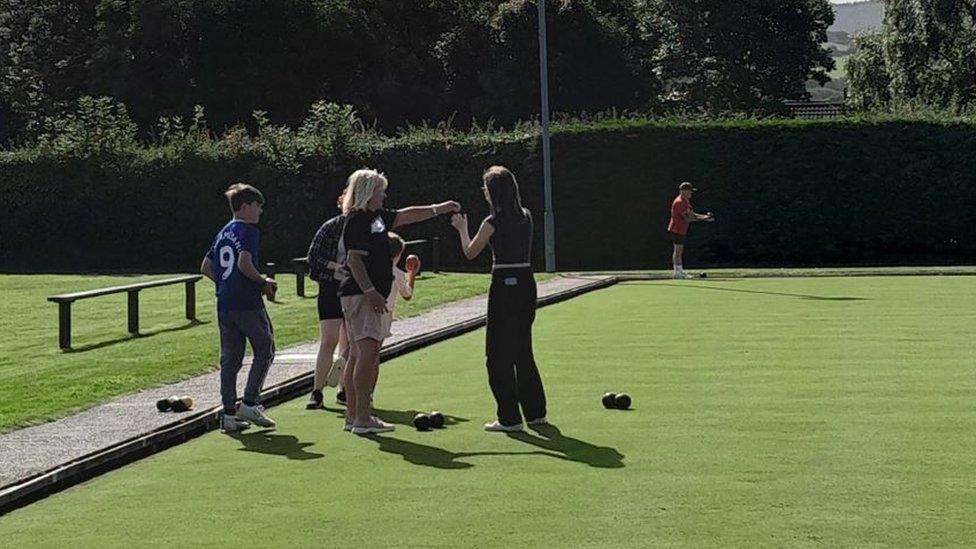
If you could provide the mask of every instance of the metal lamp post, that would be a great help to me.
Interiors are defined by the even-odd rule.
[[[544,217],[545,229],[545,248],[546,272],[555,272],[555,245],[554,222],[551,181],[550,141],[549,130],[550,123],[549,108],[546,24],[545,0],[538,0],[538,36],[539,46],[542,130],[543,164],[545,207]]]

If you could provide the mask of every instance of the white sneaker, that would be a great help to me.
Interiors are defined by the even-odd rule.
[[[375,420],[366,426],[356,426],[352,427],[351,432],[358,435],[391,432],[395,430],[395,425],[373,418]]]
[[[681,272],[675,272],[673,276],[674,279],[689,279],[692,277],[683,271],[679,271]]]
[[[523,426],[521,423],[508,426],[502,424],[497,420],[490,423],[486,423],[484,426],[484,431],[495,432],[523,432]]]
[[[354,426],[353,423],[349,423],[344,421],[343,430],[344,431],[351,432]],[[373,422],[376,423],[383,423],[380,419],[375,416],[371,416]]]
[[[251,422],[261,427],[268,428],[276,428],[276,422],[269,418],[265,413],[264,407],[260,405],[250,406],[241,403],[237,411],[237,415],[243,419]]]
[[[235,416],[221,413],[220,426],[221,431],[225,433],[230,433],[239,432],[247,429],[250,425],[248,422],[240,420]]]
[[[345,365],[345,359],[340,355],[333,363],[326,377],[326,384],[330,387],[337,387],[340,380],[341,380],[343,369]]]
[[[530,421],[526,421],[527,425],[532,426],[539,426],[548,425],[549,423],[545,417],[541,417]]]

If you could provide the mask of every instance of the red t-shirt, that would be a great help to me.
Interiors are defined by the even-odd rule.
[[[669,232],[681,235],[686,235],[690,224],[684,219],[684,214],[692,210],[690,202],[679,195],[672,203],[671,208],[671,217],[668,229]]]

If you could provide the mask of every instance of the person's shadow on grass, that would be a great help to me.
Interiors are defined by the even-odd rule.
[[[563,435],[559,428],[551,424],[530,427],[539,435],[526,432],[507,433],[510,438],[545,449],[545,453],[559,458],[588,464],[593,467],[606,468],[621,468],[625,466],[623,460],[625,456],[614,448],[594,445],[584,441]]]
[[[323,454],[309,452],[304,449],[315,444],[308,442],[300,442],[297,437],[290,435],[273,434],[272,430],[262,430],[258,432],[233,434],[233,438],[241,441],[244,447],[238,450],[248,452],[254,452],[285,457],[291,460],[307,460],[323,458]]]
[[[543,451],[511,452],[486,451],[482,452],[452,452],[444,449],[386,436],[371,434],[363,437],[378,443],[380,451],[401,455],[404,460],[415,465],[425,466],[443,469],[465,469],[473,467],[472,463],[460,460],[467,457],[486,456],[543,455],[554,457],[563,457],[558,455]]]
[[[379,450],[388,453],[399,454],[407,461],[412,464],[433,467],[443,469],[465,469],[473,467],[473,464],[458,460],[462,455],[439,448],[390,437],[375,435],[366,435],[363,437],[379,444]]]
[[[408,426],[413,426],[413,421],[415,416],[418,412],[414,411],[381,409],[375,408],[373,412],[375,416],[386,422]],[[445,426],[450,426],[468,422],[469,419],[461,417],[444,414],[445,422]]]
[[[708,285],[685,283],[676,283],[660,282],[654,285],[661,286],[670,286],[703,289],[713,291],[721,291],[743,293],[768,295],[797,298],[807,300],[830,301],[844,302],[847,301],[866,301],[871,299],[869,298],[848,296],[825,296],[806,294],[754,290],[739,288],[725,288]],[[641,285],[643,280],[636,283]]]
[[[416,411],[383,409],[375,408],[372,411],[375,416],[384,421],[390,423],[412,427],[414,418],[417,413]],[[452,415],[444,414],[444,423],[445,427],[456,425],[470,421],[469,419]],[[323,406],[321,409],[325,411],[334,413],[337,418],[345,418],[345,409]]]

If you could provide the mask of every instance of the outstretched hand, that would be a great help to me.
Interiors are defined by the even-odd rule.
[[[467,230],[468,226],[468,222],[467,215],[463,214],[455,213],[451,218],[451,225],[459,232]]]
[[[462,206],[456,201],[447,201],[437,205],[438,214],[455,213],[460,212]]]

